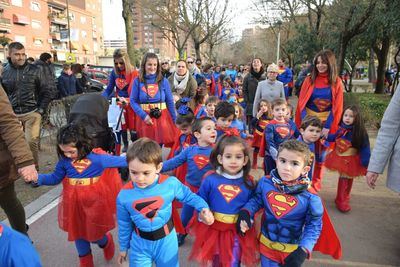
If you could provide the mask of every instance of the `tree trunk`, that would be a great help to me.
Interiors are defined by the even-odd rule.
[[[353,77],[357,63],[356,61],[354,64],[351,64],[351,70],[349,74],[349,81],[348,88],[348,92],[352,92],[352,88],[353,84],[352,86]]]
[[[386,38],[382,38],[382,49],[374,48],[374,50],[377,55],[378,60],[377,75],[377,79],[375,91],[376,94],[383,94],[384,92],[385,68],[386,70],[387,59],[390,46],[390,39],[387,35]]]
[[[177,47],[177,51],[179,56],[179,60],[185,60],[185,51],[184,47]]]
[[[373,49],[371,46],[370,51],[369,67],[368,70],[368,82],[372,83],[376,83],[376,79],[375,62],[375,54]]]
[[[201,60],[200,44],[200,43],[194,40],[194,44],[196,55],[196,60],[200,59]]]
[[[398,46],[397,51],[394,57],[394,61],[396,65],[396,69],[397,69],[394,79],[391,90],[392,97],[398,84],[400,67],[400,62],[398,62],[398,57],[400,53],[400,46]]]
[[[349,40],[346,38],[342,37],[340,41],[339,49],[338,60],[338,73],[341,74],[344,68],[344,64],[346,53],[347,48]]]
[[[135,60],[134,38],[133,21],[133,0],[122,0],[123,6],[122,16],[123,16],[125,23],[126,38],[127,46],[127,51],[131,63],[134,64]]]

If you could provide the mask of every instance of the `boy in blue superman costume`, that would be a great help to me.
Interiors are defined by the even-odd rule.
[[[341,250],[340,243],[320,198],[310,186],[311,182],[306,173],[310,170],[309,162],[311,153],[306,144],[296,140],[289,140],[282,144],[279,149],[277,164],[277,168],[272,171],[270,177],[263,177],[258,184],[255,195],[243,208],[239,213],[237,224],[238,231],[244,234],[252,225],[251,219],[258,210],[264,208],[260,240],[261,266],[287,266],[294,267],[301,266],[306,258],[310,258],[312,250],[317,250],[330,255],[337,259],[341,257]],[[323,235],[320,233],[324,227]]]
[[[175,198],[180,201],[192,206],[199,212],[199,219],[207,224],[212,224],[214,220],[206,202],[181,183],[174,177],[169,177],[159,174],[163,165],[161,149],[157,143],[147,138],[142,138],[133,143],[127,154],[127,159],[130,172],[131,180],[118,195],[117,202],[117,209],[118,231],[120,250],[118,261],[121,265],[126,259],[129,251],[129,266],[141,266],[150,267],[154,263],[159,267],[179,266],[178,259],[178,244],[172,216],[172,203]]]

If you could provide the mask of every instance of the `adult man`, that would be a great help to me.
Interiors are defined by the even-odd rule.
[[[24,234],[27,232],[25,221],[25,212],[23,207],[17,197],[14,187],[14,182],[18,177],[18,173],[29,179],[37,176],[33,158],[24,138],[24,134],[22,130],[21,125],[14,113],[12,109],[9,101],[4,91],[0,85],[0,206],[5,212],[12,227],[16,230]]]
[[[26,62],[25,48],[20,42],[14,42],[9,45],[9,62],[4,68],[1,83],[8,96],[15,114],[21,122],[24,128],[25,133],[25,137],[30,146],[34,159],[37,170],[38,168],[38,146],[41,120],[42,116],[45,112],[52,96],[51,91],[48,86],[48,82],[43,77],[42,72],[38,66]]]
[[[33,64],[38,66],[42,69],[43,78],[48,84],[48,86],[51,91],[52,95],[52,99],[56,98],[57,94],[56,81],[55,71],[54,68],[52,55],[49,53],[45,52],[40,55],[39,59],[34,62]]]
[[[293,74],[291,69],[285,66],[285,60],[283,59],[279,59],[278,62],[279,70],[279,74],[277,78],[277,80],[283,83],[284,85],[285,95],[287,101],[288,99],[290,94],[288,85],[293,79]]]
[[[172,72],[170,70],[170,65],[168,61],[169,60],[164,60],[163,62],[162,60],[161,67],[162,74],[167,80],[172,74]]]
[[[229,75],[230,79],[231,77],[232,82],[235,82],[236,77],[238,73],[237,72],[234,68],[232,63],[230,63],[229,62],[228,67],[226,70],[226,75]]]

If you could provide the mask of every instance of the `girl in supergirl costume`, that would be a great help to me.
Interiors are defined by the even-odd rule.
[[[325,164],[328,169],[336,171],[339,173],[339,178],[336,198],[335,199],[336,206],[340,212],[347,212],[351,210],[350,203],[349,205],[351,191],[354,178],[366,175],[370,157],[370,146],[367,132],[364,126],[360,111],[357,106],[352,105],[345,108],[339,128],[335,133],[328,136],[327,141],[335,143],[335,148],[331,153],[327,155]]]
[[[249,174],[251,166],[250,159],[250,153],[246,141],[239,137],[225,134],[218,142],[211,154],[210,160],[214,170],[206,174],[197,194],[204,199],[208,204],[214,216],[215,222],[209,226],[194,222],[190,231],[195,235],[195,239],[191,253],[190,258],[197,261],[205,266],[239,266],[243,264],[247,266],[252,266],[257,264],[259,260],[257,242],[256,231],[252,228],[245,237],[237,234],[235,224],[240,210],[251,198],[254,194],[255,184]]]
[[[261,99],[258,105],[258,111],[257,116],[253,118],[251,123],[252,127],[254,130],[253,134],[254,136],[253,141],[251,146],[254,148],[253,155],[253,162],[252,167],[253,169],[257,169],[258,154],[260,149],[261,143],[264,137],[264,131],[270,120],[271,115],[270,114],[270,104],[267,100],[263,99]]]
[[[332,134],[337,131],[343,108],[343,88],[341,80],[337,75],[336,59],[332,51],[328,50],[323,50],[316,55],[314,59],[312,72],[310,76],[306,77],[301,88],[299,99],[295,115],[295,122],[298,128],[306,115],[312,115],[317,116],[323,122],[324,126],[322,133],[323,137],[327,137],[328,133]],[[312,183],[314,188],[319,191],[321,187],[321,182],[326,155],[328,150],[327,145],[321,142],[316,142],[316,147],[315,162]]]
[[[56,166],[54,172],[50,174],[40,174],[37,181],[37,185],[55,185],[62,182],[63,188],[61,200],[59,205],[58,216],[59,225],[62,230],[68,233],[68,241],[74,241],[79,255],[80,267],[93,267],[93,257],[91,253],[90,243],[94,243],[100,246],[103,250],[105,259],[108,261],[112,259],[114,255],[114,243],[110,231],[115,228],[116,197],[122,186],[120,177],[107,174],[106,168],[128,167],[125,157],[113,156],[103,153],[100,151],[96,152],[92,151],[91,140],[86,133],[85,129],[73,124],[69,124],[61,128],[57,137],[57,152],[59,157],[59,161]]]
[[[157,55],[153,53],[146,53],[141,63],[140,74],[138,78],[133,81],[130,99],[130,103],[137,116],[136,117],[135,125],[138,132],[139,137],[147,137],[159,143],[168,146],[172,146],[177,130],[174,124],[176,119],[176,115],[172,93],[167,79],[162,76],[161,69]]]
[[[207,86],[205,80],[201,80],[203,81],[199,82],[195,95],[189,104],[189,106],[193,111],[195,116],[202,110],[205,105],[206,101],[207,100],[209,95],[208,93]]]
[[[124,146],[121,152],[126,152],[129,144],[127,134],[127,130],[131,131],[131,138],[136,135],[135,131],[135,114],[132,108],[129,104],[129,99],[131,88],[131,82],[138,76],[138,72],[130,63],[128,55],[126,49],[116,49],[113,54],[114,64],[114,68],[111,73],[109,78],[109,82],[107,87],[101,95],[109,99],[114,96],[117,98],[121,98],[119,103],[123,106],[123,113],[122,128],[121,133]],[[116,149],[118,155],[120,149]]]

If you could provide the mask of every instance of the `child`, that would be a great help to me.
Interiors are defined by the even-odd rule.
[[[255,194],[239,213],[238,219],[236,223],[241,232],[245,233],[251,226],[251,218],[262,208],[264,208],[264,214],[261,229],[260,243],[261,261],[261,266],[300,266],[311,253],[321,233],[322,225],[323,206],[320,197],[308,190],[311,182],[307,175],[310,169],[309,162],[311,153],[307,145],[297,140],[290,140],[283,143],[279,148],[277,163],[277,168],[271,171],[270,177],[263,177],[259,182]]]
[[[292,120],[293,122],[293,113],[294,109],[293,105],[292,105],[289,103],[287,103],[287,110],[286,119],[288,120]]]
[[[243,78],[242,76],[238,76],[236,79],[236,85],[237,83],[236,91],[237,92],[235,92],[238,97],[238,103],[243,107],[241,108],[246,109],[246,102],[244,101],[243,86]]]
[[[115,226],[114,216],[115,212],[115,202],[116,196],[122,185],[119,177],[107,175],[105,169],[108,168],[127,167],[125,157],[121,157],[104,154],[99,154],[92,152],[91,140],[86,133],[85,129],[73,124],[69,124],[61,128],[57,137],[57,152],[60,159],[55,168],[54,172],[50,174],[40,174],[37,181],[37,185],[55,185],[63,182],[63,188],[62,199],[59,205],[59,212],[58,216],[60,228],[68,233],[68,241],[74,241],[78,252],[81,267],[93,267],[93,257],[91,252],[90,243],[97,243],[103,250],[105,259],[108,261],[112,259],[114,255],[114,244],[112,236],[110,232]]]
[[[180,154],[164,162],[161,172],[164,172],[172,170],[180,166],[185,163],[187,163],[188,169],[185,180],[185,184],[195,193],[198,191],[203,177],[205,173],[212,169],[209,161],[209,157],[216,139],[217,134],[215,130],[215,123],[208,117],[196,119],[192,126],[192,131],[197,140],[197,144],[184,149]],[[193,215],[193,209],[191,206],[184,204],[182,209],[181,218],[183,226],[186,227]],[[183,245],[186,235],[184,234],[179,234],[178,238],[179,246]]]
[[[217,139],[222,136],[222,135],[228,131],[230,131],[232,122],[234,120],[235,116],[235,109],[232,104],[229,103],[225,101],[222,101],[217,104],[215,111],[216,125],[217,135]],[[238,136],[239,132],[235,127],[234,130],[235,131]]]
[[[257,165],[259,149],[260,149],[261,143],[264,137],[264,131],[270,120],[270,104],[267,100],[263,99],[261,99],[258,104],[256,117],[254,118],[253,119],[251,123],[254,130],[254,138],[252,144],[253,149],[254,147],[253,156],[253,163],[252,167],[253,169],[257,169]]]
[[[302,141],[307,144],[309,148],[312,153],[310,164],[311,169],[308,173],[308,177],[312,180],[312,185],[316,191],[320,191],[322,185],[316,180],[312,179],[313,175],[313,171],[315,154],[315,143],[320,141],[321,134],[323,127],[322,121],[316,116],[307,115],[303,120],[300,127],[300,131],[301,135],[299,136],[298,140]]]
[[[175,198],[180,201],[192,206],[199,212],[199,217],[205,224],[212,224],[214,220],[206,202],[181,183],[174,177],[170,177],[159,174],[162,168],[162,152],[160,146],[155,142],[147,138],[140,138],[128,149],[127,158],[131,180],[118,195],[117,204],[118,233],[120,246],[120,253],[118,259],[119,265],[125,261],[129,249],[129,266],[152,266],[152,262],[157,266],[179,266],[178,259],[178,247],[177,238],[172,217],[172,203]]]
[[[228,96],[235,93],[235,89],[233,88],[233,84],[229,76],[225,77],[222,83],[223,86],[220,99],[224,101],[227,100],[228,100]]]
[[[265,143],[267,148],[265,157],[264,162],[265,174],[268,175],[271,170],[275,169],[276,165],[275,161],[277,160],[277,152],[280,144],[287,140],[298,137],[300,133],[294,123],[290,120],[286,120],[287,110],[287,104],[285,100],[281,99],[278,99],[272,102],[272,112],[273,120],[266,126],[264,134],[265,138]]]
[[[214,215],[215,220],[214,224],[207,226],[200,224],[195,224],[193,233],[194,232],[196,239],[192,248],[191,259],[197,260],[204,265],[221,266],[239,266],[241,262],[247,266],[254,265],[258,262],[256,234],[253,227],[251,232],[244,237],[237,235],[236,231],[235,224],[239,210],[245,205],[254,194],[255,184],[249,174],[251,165],[249,157],[250,152],[245,141],[237,136],[224,135],[218,142],[212,152],[210,160],[215,172],[210,173],[203,181],[198,193],[209,205]]]
[[[350,203],[349,205],[351,191],[354,177],[365,176],[370,157],[370,148],[368,135],[363,122],[359,108],[356,106],[352,105],[345,108],[342,117],[341,124],[335,134],[329,134],[327,140],[330,142],[335,142],[335,149],[326,157],[326,168],[333,170],[338,171],[339,175],[337,194],[335,201],[337,209],[342,212],[347,212],[351,210]]]
[[[219,101],[218,97],[214,96],[209,96],[206,101],[205,103],[205,107],[202,107],[196,116],[196,118],[207,117],[211,118],[214,122],[216,121],[215,118],[215,108]]]
[[[240,135],[241,138],[245,139],[250,138],[248,139],[253,138],[253,135],[249,134],[246,128],[246,124],[243,120],[244,118],[243,114],[243,110],[241,106],[237,103],[232,103],[232,104],[235,109],[235,117],[231,124],[231,128],[235,128],[239,131]]]
[[[198,113],[205,105],[205,103],[209,96],[208,94],[207,85],[204,79],[199,84],[195,95],[189,104],[189,106],[194,112],[194,113],[196,117]]]

